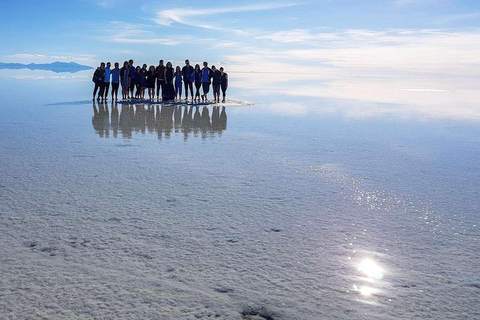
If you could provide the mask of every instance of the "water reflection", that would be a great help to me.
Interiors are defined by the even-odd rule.
[[[171,106],[136,104],[122,104],[119,111],[118,104],[112,102],[110,106],[111,112],[107,103],[103,102],[93,102],[93,110],[92,125],[96,133],[101,137],[109,138],[111,132],[114,138],[118,138],[118,133],[121,132],[122,138],[132,139],[133,133],[152,134],[157,134],[159,140],[164,138],[169,139],[173,133],[182,133],[185,141],[190,137],[201,137],[201,139],[213,138],[222,134],[227,129],[227,119],[226,108],[217,106],[212,107],[188,106]]]

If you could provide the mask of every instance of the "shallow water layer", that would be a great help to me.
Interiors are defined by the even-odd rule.
[[[333,79],[318,79],[314,88],[276,83],[264,87],[239,80],[236,87],[233,73],[229,97],[257,102],[253,105],[183,106],[102,103],[86,101],[92,88],[86,73],[64,78],[45,73],[23,78],[2,70],[0,77],[3,98],[0,125],[0,316],[7,319],[39,318],[58,319],[121,319],[144,318],[179,319],[472,319],[480,316],[479,233],[480,129],[473,96],[480,97],[475,88],[442,79],[386,79],[345,76]],[[386,80],[395,96],[384,93]],[[263,84],[262,74],[249,79]]]

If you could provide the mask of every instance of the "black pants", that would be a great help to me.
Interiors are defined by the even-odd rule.
[[[104,90],[102,96],[104,96],[106,99],[108,96],[109,89],[110,85],[110,82],[104,82]]]
[[[96,80],[94,89],[93,93],[93,97],[95,97],[96,94],[99,89],[100,89],[99,94],[100,96],[101,88],[101,83],[103,83],[103,81],[97,81]]]
[[[97,90],[98,88],[99,90],[98,96],[100,97],[103,97],[104,92],[105,88],[105,82],[103,81],[98,81],[95,85],[94,94],[93,92],[94,96]]]
[[[132,97],[133,95],[133,94],[135,86],[134,78],[130,78],[130,88],[129,88],[131,92]]]
[[[117,95],[118,95],[119,83],[112,82],[112,98],[114,94]]]
[[[164,79],[157,79],[157,86],[156,93],[157,97],[160,97],[160,89],[161,87],[162,95],[163,97],[163,86],[165,82]]]
[[[191,81],[184,81],[185,93],[186,98],[188,98],[188,88],[190,88],[190,92],[192,97],[194,96],[193,93],[193,85]]]

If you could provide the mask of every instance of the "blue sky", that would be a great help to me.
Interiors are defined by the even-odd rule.
[[[311,70],[311,66],[341,69],[385,69],[397,72],[442,73],[467,74],[480,72],[480,1],[428,0],[364,0],[274,1],[270,2],[248,1],[223,1],[201,7],[199,2],[178,0],[172,1],[135,2],[122,0],[38,1],[19,1],[3,0],[2,5],[0,62],[33,62],[72,61],[93,66],[102,61],[122,61],[133,57],[137,63],[157,64],[159,59],[178,61],[188,58],[193,61],[207,61],[253,70],[267,71],[273,68]]]

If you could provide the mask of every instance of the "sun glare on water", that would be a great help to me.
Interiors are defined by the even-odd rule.
[[[378,280],[382,280],[384,276],[384,270],[374,261],[370,259],[364,259],[360,264],[357,270],[361,272],[365,275],[370,278]]]

